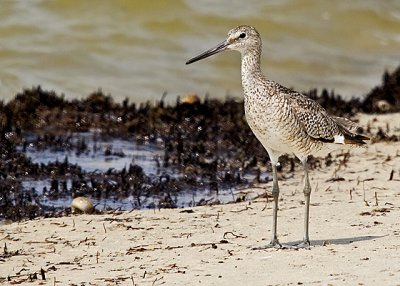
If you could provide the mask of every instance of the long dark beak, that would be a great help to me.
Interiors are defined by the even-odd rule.
[[[192,58],[186,62],[186,65],[190,64],[195,62],[213,55],[223,51],[227,49],[228,43],[226,40],[215,47],[197,56]]]

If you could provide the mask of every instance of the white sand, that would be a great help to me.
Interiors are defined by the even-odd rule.
[[[153,211],[136,211],[105,215],[84,215],[60,218],[39,219],[0,226],[0,284],[41,285],[302,285],[400,285],[400,142],[392,143],[374,143],[365,148],[352,149],[347,164],[335,163],[328,167],[324,166],[311,171],[311,183],[313,190],[311,199],[310,234],[312,246],[310,250],[251,250],[252,246],[268,243],[271,234],[272,204],[264,199],[234,204],[191,208],[193,213],[182,212],[182,209]],[[302,171],[299,166],[294,174],[283,174],[287,179],[280,182],[281,193],[280,208],[278,215],[278,235],[282,243],[295,243],[303,238]],[[372,130],[389,122],[390,134],[400,134],[400,113],[380,116],[360,116],[361,126],[370,122]],[[18,251],[18,255],[7,256],[2,252],[5,243],[9,254]],[[39,278],[29,282],[28,275],[37,272]],[[40,268],[45,270],[46,280],[41,280]],[[270,192],[272,183],[264,185]],[[343,178],[338,181],[327,181],[334,178]],[[248,191],[263,192],[261,188]],[[388,179],[393,169],[393,180]],[[9,275],[11,282],[6,282]]]

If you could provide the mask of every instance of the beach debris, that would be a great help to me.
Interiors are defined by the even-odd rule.
[[[392,169],[389,177],[389,181],[393,180],[394,173],[394,169]]]
[[[230,231],[226,232],[225,232],[223,236],[224,240],[226,237],[227,236],[229,235],[227,234],[231,234],[233,237],[238,238],[247,238],[247,236],[239,235],[234,233]]]
[[[375,110],[385,113],[383,112],[387,112],[391,110],[391,104],[386,100],[385,100],[381,99],[383,100],[378,100],[373,103],[373,107]]]
[[[89,214],[93,213],[94,209],[94,207],[92,201],[85,197],[81,196],[73,199],[71,203],[71,208],[73,213],[82,213]]]
[[[345,178],[341,177],[335,177],[328,179],[324,182],[334,182],[341,181],[345,181]]]
[[[181,104],[186,104],[191,105],[200,103],[200,99],[197,94],[193,93],[189,93],[183,96],[182,95],[181,101],[180,99]]]
[[[194,210],[190,209],[187,209],[180,211],[180,213],[194,213]]]
[[[42,267],[40,270],[42,280],[46,280],[45,273],[45,271]]]

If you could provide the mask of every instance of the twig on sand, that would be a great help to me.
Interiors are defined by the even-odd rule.
[[[236,238],[247,238],[246,236],[238,235],[230,231],[226,232],[225,232],[223,236],[224,240],[228,234],[230,234]]]
[[[364,182],[366,181],[362,181],[363,185],[363,199],[366,206],[369,206],[369,204],[366,199],[365,194],[365,189]]]

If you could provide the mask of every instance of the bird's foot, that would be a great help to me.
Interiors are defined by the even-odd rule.
[[[294,245],[282,244],[277,240],[279,239],[273,239],[269,244],[265,245],[257,246],[258,247],[253,247],[252,250],[263,250],[270,249],[274,248],[278,250],[279,249],[286,250],[284,249],[293,250],[305,249],[309,250],[310,248],[310,242],[309,240],[305,240],[302,242]]]
[[[281,249],[283,248],[282,244],[280,244],[279,240],[276,238],[274,238],[269,244],[253,247],[252,250],[262,250],[274,248],[277,249]]]
[[[305,249],[309,250],[310,249],[310,245],[311,245],[309,240],[308,239],[304,239],[306,240],[302,240],[304,241],[300,243],[293,246],[293,248],[298,249]]]

